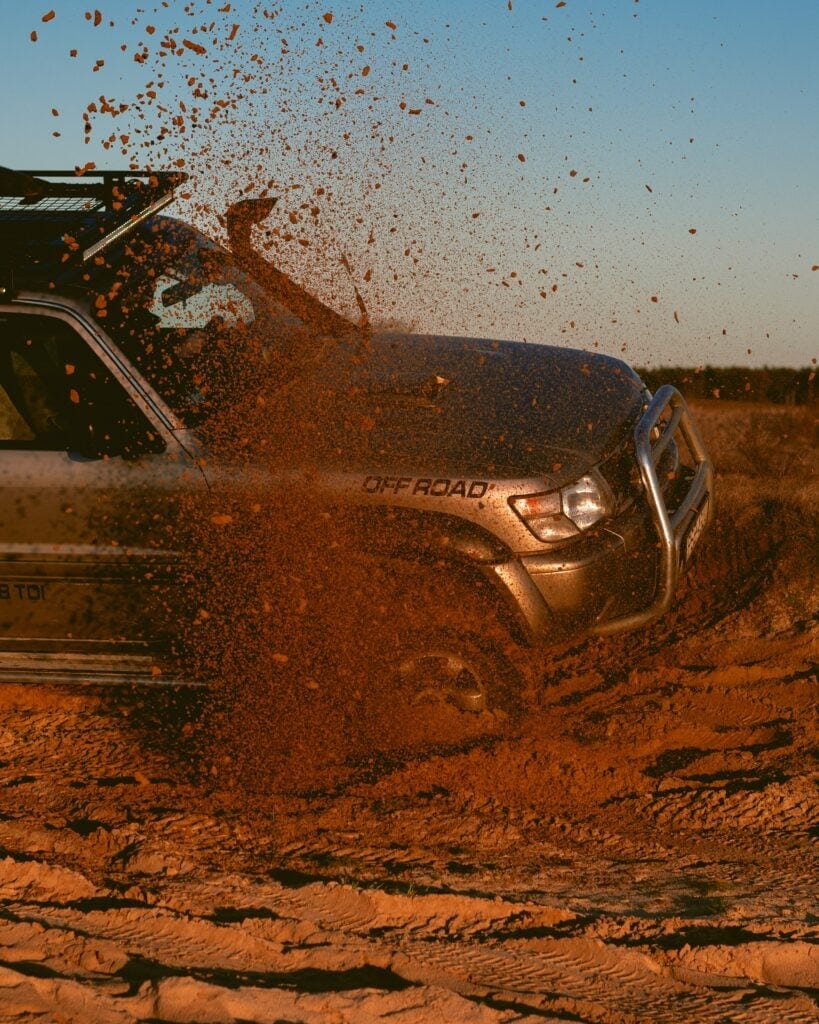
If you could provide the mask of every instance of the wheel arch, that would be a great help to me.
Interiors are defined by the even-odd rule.
[[[415,566],[426,572],[456,572],[460,583],[474,590],[516,643],[527,647],[550,630],[553,618],[541,595],[509,548],[490,532],[473,523],[448,514],[423,512],[405,509],[376,507],[356,510],[354,517],[362,551],[376,558]]]

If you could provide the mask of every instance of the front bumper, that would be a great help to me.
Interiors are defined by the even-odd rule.
[[[518,557],[507,562],[486,567],[512,604],[520,629],[529,643],[542,643],[569,633],[586,631],[602,636],[639,628],[664,614],[671,604],[681,572],[713,516],[713,468],[697,428],[682,395],[670,385],[660,388],[634,429],[634,446],[645,498],[643,510],[637,508],[607,524],[607,528],[558,551]],[[662,487],[656,468],[672,440],[687,451],[691,465],[681,494],[675,487],[672,509],[665,498],[673,489]]]
[[[634,439],[636,456],[660,550],[659,578],[653,601],[641,609],[600,622],[593,631],[600,635],[608,635],[637,628],[661,616],[671,605],[681,569],[690,559],[697,544],[713,518],[713,467],[699,431],[680,392],[669,385],[663,385],[657,392],[635,428]],[[686,492],[672,511],[667,507],[663,488],[658,477],[657,467],[664,452],[672,441],[686,448],[692,462],[692,475]]]

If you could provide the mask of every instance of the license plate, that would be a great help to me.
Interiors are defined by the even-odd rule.
[[[708,519],[710,497],[706,497],[699,509],[697,511],[686,533],[683,546],[683,559],[686,563],[691,557],[695,548],[700,541]]]

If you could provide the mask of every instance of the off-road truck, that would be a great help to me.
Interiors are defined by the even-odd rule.
[[[223,249],[184,222],[161,214],[185,176],[170,173],[3,170],[0,177],[0,663],[4,678],[77,680],[178,679],[166,656],[173,643],[174,601],[183,608],[192,563],[208,563],[208,552],[185,549],[179,508],[218,507],[218,497],[252,485],[263,498],[296,493],[323,509],[331,535],[334,509],[360,524],[361,558],[379,566],[379,580],[413,581],[423,621],[394,623],[396,686],[437,686],[464,708],[482,709],[516,651],[537,650],[570,633],[610,634],[643,626],[669,609],[678,580],[713,515],[713,468],[682,395],[667,385],[651,396],[635,372],[619,360],[595,352],[487,339],[379,333],[339,316],[260,255],[254,245],[275,201],[250,199],[232,205],[225,218],[229,244]],[[224,458],[211,425],[244,405],[254,408],[257,421],[242,459]],[[262,394],[289,397],[289,416],[267,416]],[[494,626],[483,631],[465,614],[478,604]]]

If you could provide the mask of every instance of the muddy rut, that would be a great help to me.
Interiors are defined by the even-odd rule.
[[[264,752],[202,743],[212,712],[198,694],[77,691],[9,685],[0,693],[0,1021],[17,1021],[502,1022],[806,1022],[819,1020],[817,727],[815,482],[809,482],[813,421],[798,413],[765,407],[750,411],[711,404],[698,411],[717,457],[721,500],[718,520],[670,616],[638,636],[569,643],[543,659],[543,686],[520,718],[465,716],[442,706],[398,742],[385,723],[382,743],[303,761],[304,752],[266,772]],[[750,431],[768,440],[753,464],[748,461]],[[788,434],[790,484],[780,468],[782,434]],[[248,746],[264,733],[248,724]]]

